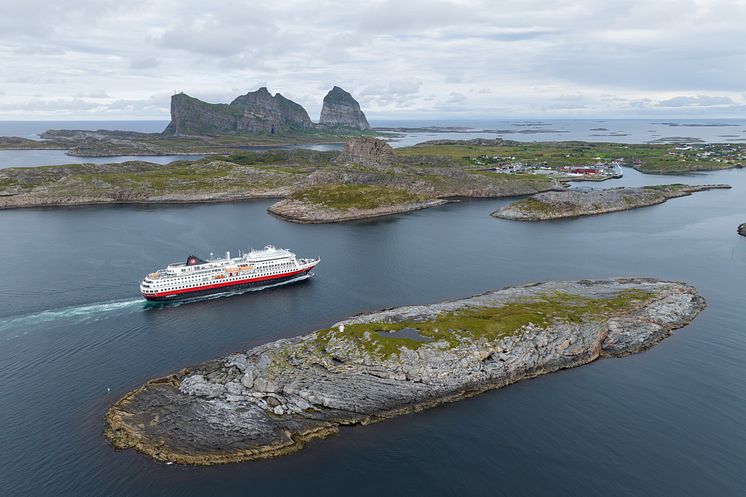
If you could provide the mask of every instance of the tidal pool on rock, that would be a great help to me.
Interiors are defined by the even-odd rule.
[[[428,337],[422,336],[418,330],[414,328],[408,328],[403,328],[393,331],[377,331],[378,335],[382,337],[388,337],[405,338],[413,340],[419,342],[428,342],[434,340]]]

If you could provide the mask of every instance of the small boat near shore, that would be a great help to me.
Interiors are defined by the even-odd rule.
[[[285,282],[298,281],[313,276],[311,270],[319,263],[320,259],[297,258],[295,254],[287,250],[268,245],[262,250],[253,250],[233,259],[227,251],[224,258],[212,258],[205,260],[193,255],[188,256],[184,263],[170,263],[165,269],[160,269],[147,275],[140,284],[140,291],[144,298],[150,301],[171,301],[223,292],[228,290],[275,285]]]

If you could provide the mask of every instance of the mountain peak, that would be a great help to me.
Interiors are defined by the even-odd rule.
[[[204,136],[228,134],[276,134],[283,135],[312,129],[316,127],[302,106],[278,93],[273,96],[265,85],[256,90],[237,97],[229,104],[210,104],[183,93],[174,94],[171,99],[171,122],[163,133],[167,135],[197,135]],[[325,97],[319,127],[362,130],[369,129],[369,125],[356,100],[348,92],[335,85]]]
[[[350,93],[338,86],[334,86],[327,94],[324,99],[319,124],[325,127],[342,127],[363,130],[368,130],[370,126],[365,115],[362,111],[358,102],[354,99]]]

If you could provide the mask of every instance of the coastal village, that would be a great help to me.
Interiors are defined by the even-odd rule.
[[[477,166],[490,166],[485,170],[506,174],[531,174],[549,176],[560,180],[583,181],[603,181],[608,179],[624,177],[622,167],[625,160],[621,158],[610,161],[605,161],[598,156],[593,164],[561,165],[551,165],[547,162],[535,162],[519,160],[515,156],[482,155],[470,159],[471,163]]]
[[[470,164],[484,171],[507,174],[528,174],[548,176],[559,180],[574,181],[602,181],[623,176],[622,166],[629,166],[638,169],[644,164],[640,158],[620,157],[613,159],[599,157],[578,159],[578,163],[551,163],[546,161],[532,160],[511,155],[498,155],[484,154],[469,158]],[[677,145],[666,153],[671,159],[669,163],[695,164],[702,163],[710,164],[717,163],[729,168],[741,168],[746,166],[746,145],[730,143],[697,143]],[[560,162],[571,160],[571,154],[566,154]],[[695,167],[690,170],[699,169]]]
[[[730,143],[709,143],[705,144],[686,144],[677,146],[668,154],[681,158],[681,160],[710,161],[728,164],[738,168],[746,166],[746,145]]]

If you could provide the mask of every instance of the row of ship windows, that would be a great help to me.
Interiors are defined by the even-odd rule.
[[[292,262],[288,262],[280,264],[278,263],[268,265],[264,267],[259,267],[259,269],[265,270],[271,267],[275,267],[287,269],[291,269],[294,266]],[[196,280],[205,276],[201,274],[196,275],[192,275],[183,277],[181,279],[186,278],[186,280]],[[222,269],[213,269],[209,272],[216,272]],[[275,271],[268,274],[278,274],[279,271]]]
[[[292,262],[288,262],[284,263],[278,263],[268,264],[265,266],[260,265],[262,264],[257,265],[258,268],[263,269],[276,266],[283,267],[291,267],[293,266]],[[198,278],[202,275],[195,275],[191,276],[186,276],[187,279],[193,279]],[[211,269],[210,272],[216,272],[224,270],[222,269],[219,268],[215,269]]]
[[[162,291],[169,291],[183,289],[188,288],[192,288],[192,286],[174,286],[176,287],[171,287],[160,289]],[[273,271],[268,273],[269,274],[278,274],[286,272],[287,271]],[[150,286],[145,285],[142,286],[150,288],[148,287]],[[234,277],[234,279],[236,278],[238,277]]]
[[[289,263],[281,265],[274,265],[276,266],[280,266],[277,271],[270,271],[266,274],[281,274],[279,273],[285,272],[289,269],[293,269],[293,264]],[[193,280],[198,279],[201,277],[197,276],[192,276],[185,278],[188,280]],[[266,271],[265,267],[261,269],[265,271],[266,273]],[[180,287],[175,287],[178,288]]]

